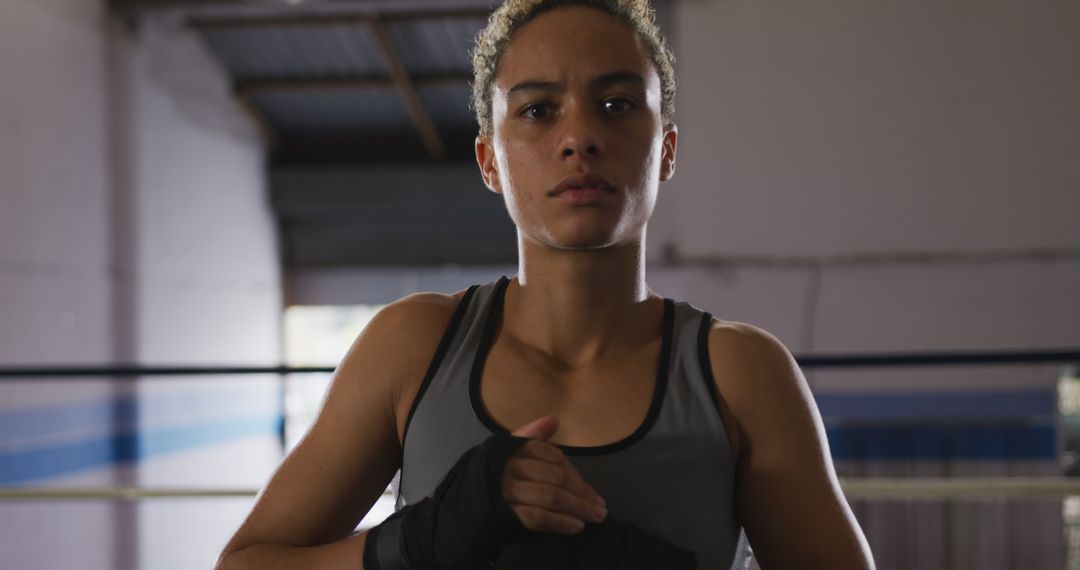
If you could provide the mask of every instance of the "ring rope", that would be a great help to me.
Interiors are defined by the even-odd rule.
[[[841,487],[847,498],[861,500],[922,500],[1060,498],[1080,495],[1080,478],[1022,477],[978,477],[974,478],[847,478],[840,481]],[[145,488],[133,486],[114,487],[82,487],[60,488],[34,487],[0,487],[0,500],[111,500],[132,501],[161,498],[252,498],[259,493],[259,489],[243,488],[222,489],[169,487]]]

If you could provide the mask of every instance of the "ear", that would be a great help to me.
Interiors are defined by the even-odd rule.
[[[668,124],[664,127],[661,163],[660,181],[665,182],[671,179],[675,171],[675,163],[678,133],[677,125],[673,122]]]
[[[475,153],[477,162],[485,185],[493,192],[500,194],[502,193],[501,184],[495,162],[494,148],[489,138],[480,135],[475,138]]]

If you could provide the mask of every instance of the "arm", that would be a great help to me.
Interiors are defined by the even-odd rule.
[[[840,488],[831,459],[822,421],[809,389],[795,361],[781,343],[769,334],[747,325],[717,321],[710,334],[709,349],[714,377],[731,421],[727,422],[738,449],[736,468],[737,507],[756,557],[763,569],[872,569],[874,565],[869,546]]]
[[[267,569],[320,567],[361,569],[366,533],[346,539],[385,488],[400,465],[400,434],[406,413],[458,300],[444,295],[426,294],[410,296],[381,310],[360,335],[336,371],[321,410],[313,426],[275,472],[259,496],[251,512],[224,549],[217,564],[218,569],[251,568]]]

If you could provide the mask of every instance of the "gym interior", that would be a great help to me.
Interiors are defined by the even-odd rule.
[[[302,437],[318,410],[335,366],[374,313],[395,300],[420,290],[450,293],[517,273],[516,232],[500,196],[485,189],[475,162],[469,50],[492,9],[488,0],[0,0],[0,567],[12,569],[161,570],[209,568],[284,455]],[[647,239],[648,285],[661,294],[770,331],[797,357],[820,412],[840,482],[881,569],[1080,569],[1080,431],[1080,3],[1068,2],[654,0],[658,23],[676,54],[678,171],[661,189]],[[392,487],[359,525],[365,529],[394,512]]]

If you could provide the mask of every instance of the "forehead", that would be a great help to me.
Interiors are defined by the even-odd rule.
[[[575,6],[556,9],[540,14],[516,31],[500,60],[495,82],[496,90],[502,92],[519,81],[535,79],[558,80],[586,79],[615,70],[633,71],[645,78],[648,86],[659,83],[646,47],[633,29],[616,16],[593,8]]]

